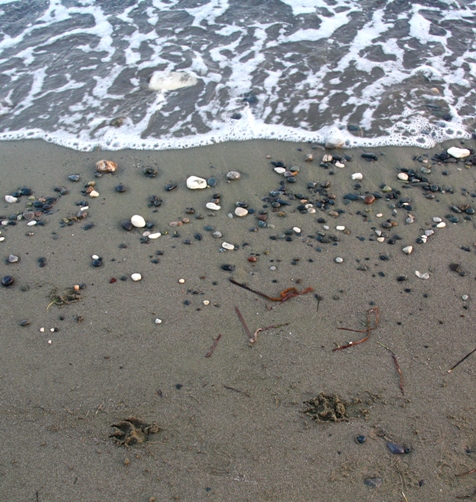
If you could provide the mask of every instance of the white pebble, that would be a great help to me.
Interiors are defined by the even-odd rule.
[[[342,225],[338,225],[337,227],[336,225],[336,230],[340,231],[344,231],[346,227]]]
[[[406,246],[402,248],[403,253],[407,254],[408,255],[412,253],[413,249],[413,247],[411,246]]]
[[[243,217],[247,215],[248,214],[248,210],[245,208],[241,207],[237,207],[235,210],[235,215],[239,217]]]
[[[234,250],[235,246],[232,244],[225,242],[222,243],[222,248],[226,249],[227,250]]]
[[[38,223],[37,222],[36,220],[32,220],[28,222],[27,225],[28,226],[34,226]]]
[[[203,300],[203,304],[206,306],[208,306],[210,303],[210,301],[208,300]]]
[[[466,294],[463,294],[465,295],[461,295],[463,296],[461,297],[463,301],[467,301],[469,298],[470,297]]]
[[[99,196],[99,194],[96,190],[92,190],[89,195],[91,198],[95,198]]]
[[[323,228],[325,230],[329,230],[330,227],[328,225],[324,225]]]
[[[137,273],[133,273],[131,276],[131,279],[136,282],[141,280],[142,278],[141,274]]]
[[[434,217],[432,218],[433,222],[437,223],[442,222],[442,219],[439,217]]]
[[[1,238],[0,236],[0,242],[3,242],[5,239],[6,238],[2,236]]]
[[[221,209],[221,206],[218,205],[212,202],[208,202],[206,205],[207,210],[208,209],[217,211]]]
[[[383,213],[378,213],[377,212],[376,217],[380,218],[383,217]]]
[[[91,259],[96,260],[100,259],[99,258],[99,256],[95,254],[94,253],[91,257]]]
[[[42,333],[45,332],[45,328],[43,327],[42,327],[38,330]]]
[[[337,161],[334,165],[338,168],[344,168],[345,166],[346,165],[342,163]]]
[[[336,263],[343,263],[344,259],[341,257],[336,257],[335,260]]]
[[[409,177],[407,173],[400,172],[397,176],[399,180],[403,181],[407,181]]]
[[[145,227],[146,223],[144,218],[142,216],[138,215],[133,215],[130,220],[132,225],[137,228],[141,228]]]
[[[153,240],[158,238],[162,235],[161,234],[160,232],[155,232],[157,233],[152,233],[148,235],[148,239],[152,239]]]
[[[5,201],[8,203],[13,203],[17,202],[18,199],[16,197],[9,195],[5,195]]]
[[[229,171],[226,176],[228,180],[236,180],[241,178],[241,174],[237,171]]]
[[[353,181],[354,180],[362,180],[363,178],[363,174],[359,172],[355,173],[353,173],[351,177]]]
[[[446,227],[446,223],[442,221],[440,222],[436,225],[438,229],[439,228],[443,228]]]
[[[382,236],[379,237],[378,236],[376,240],[381,243],[383,243],[385,240],[386,239]]]
[[[286,169],[282,167],[278,167],[274,168],[275,169],[273,170],[277,173],[282,175],[283,174],[286,172]]]
[[[178,280],[179,285],[180,284],[184,284],[185,283],[185,279],[182,278]]]
[[[154,324],[158,324],[157,325],[162,323],[162,319],[158,318],[156,318],[154,322],[156,323]]]
[[[433,229],[429,229],[425,230],[425,235],[429,237],[430,236],[434,234],[435,233]]]
[[[195,176],[191,176],[187,178],[186,182],[186,186],[190,189],[194,190],[199,189],[205,189],[207,186],[207,182],[205,179]]]
[[[298,234],[301,234],[302,231],[301,228],[300,228],[296,226],[294,228],[293,226],[293,230],[296,234],[300,235]]]
[[[316,213],[316,209],[313,207],[309,207],[308,209],[307,207],[307,212],[311,214],[312,214]]]
[[[277,267],[273,265],[274,266],[270,266],[269,269],[269,270],[274,271],[275,271]]]
[[[470,150],[462,148],[454,147],[450,147],[447,151],[448,154],[455,158],[459,159],[464,158],[470,155]]]
[[[424,244],[425,243],[426,243],[428,238],[425,234],[421,235],[420,237]]]
[[[333,158],[333,156],[329,154],[325,154],[322,159],[323,162],[328,163],[328,162],[332,162]]]

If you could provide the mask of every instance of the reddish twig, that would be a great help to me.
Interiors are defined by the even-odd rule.
[[[454,369],[465,360],[474,353],[476,352],[476,348],[475,348],[460,360],[451,368],[447,371],[449,373],[453,371],[453,369]]]
[[[395,354],[392,351],[392,357],[396,368],[399,375],[399,387],[401,391],[402,395],[404,395],[404,381],[402,372]]]
[[[458,474],[454,475],[457,477],[459,477],[467,475],[476,473],[476,468],[472,469],[468,471]]]
[[[337,328],[341,330],[351,331],[359,333],[367,333],[367,336],[357,341],[353,342],[349,342],[348,344],[334,348],[333,351],[338,351],[346,349],[362,343],[366,341],[370,338],[370,334],[373,330],[377,329],[379,322],[379,310],[377,306],[373,308],[368,310],[367,313],[367,328],[364,330],[355,330],[347,328]],[[371,314],[375,314],[375,323],[374,327],[370,327]]]
[[[210,357],[213,353],[218,344],[218,343],[222,337],[222,333],[221,335],[220,333],[214,341],[208,352],[205,355],[206,358]]]
[[[238,307],[235,307],[235,310],[240,321],[247,335],[249,340],[251,341],[253,337],[252,336],[250,331]]]
[[[279,297],[272,297],[258,291],[254,290],[246,285],[238,282],[230,278],[229,281],[233,284],[238,286],[246,290],[254,293],[266,299],[271,301],[282,302],[286,301],[294,297],[306,294],[313,291],[313,288],[310,287],[300,292],[294,287],[288,288],[282,291]]]

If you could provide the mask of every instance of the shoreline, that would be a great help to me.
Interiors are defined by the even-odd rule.
[[[224,500],[312,500],[317,492],[322,500],[399,500],[403,491],[409,500],[447,500],[472,493],[474,478],[454,476],[474,468],[474,364],[470,358],[449,374],[446,370],[474,348],[475,215],[451,211],[451,206],[476,206],[476,166],[433,163],[430,183],[453,188],[428,199],[420,186],[404,189],[397,177],[401,167],[420,171],[435,154],[462,142],[454,140],[430,149],[403,147],[367,148],[379,159],[371,163],[360,157],[361,149],[325,150],[306,144],[254,140],[181,150],[77,152],[36,140],[2,142],[3,187],[1,214],[7,218],[26,209],[26,196],[14,204],[5,204],[3,196],[26,185],[38,197],[58,196],[50,214],[39,217],[45,226],[27,227],[25,221],[1,227],[3,256],[18,255],[19,263],[2,263],[2,274],[14,277],[14,286],[2,289],[1,426],[4,436],[4,457],[0,472],[0,492],[6,500],[81,500]],[[321,394],[337,397],[354,413],[356,400],[363,403],[357,415],[338,422],[316,422],[304,413],[305,403]],[[143,444],[129,447],[115,445],[112,426],[132,415],[163,429]],[[283,179],[270,165],[270,160],[300,167],[294,184],[286,183],[285,204],[273,211],[272,198],[264,201]],[[157,240],[141,243],[141,230],[124,231],[120,222],[139,213],[162,234]],[[379,307],[380,321],[366,342],[338,352],[332,349],[363,336],[339,328],[366,330],[366,311]],[[229,282],[229,278],[274,297],[290,287],[315,291],[283,302],[270,302]],[[63,292],[75,284],[85,284],[76,303],[49,306],[53,289]],[[184,181],[190,175],[217,179],[217,188],[189,191]],[[103,157],[118,162],[117,174],[94,178],[95,163]],[[234,308],[238,307],[250,330],[290,323],[261,333],[252,348]],[[325,153],[353,157],[343,168],[319,166]],[[360,199],[346,203],[346,193],[381,193],[369,206]],[[256,211],[243,218],[228,217],[240,200]],[[410,454],[393,455],[385,444],[390,441],[410,448]],[[88,202],[88,218],[73,221],[80,202]],[[204,208],[216,192],[222,209],[214,213]],[[100,195],[94,199],[80,193],[91,180]],[[399,198],[386,200],[383,184],[400,191]],[[267,209],[266,227],[261,227],[255,214]],[[427,230],[435,230],[425,245],[415,242]],[[404,395],[392,354],[382,344],[393,352],[402,371]],[[316,207],[328,194],[336,195],[324,210]],[[242,178],[228,183],[226,172],[239,171]],[[359,190],[350,176],[357,171],[363,174]],[[157,178],[144,177],[144,167],[158,170]],[[223,241],[236,245],[233,251],[220,252]],[[219,334],[223,334],[211,357],[205,357]],[[104,260],[100,267],[91,266],[94,253]],[[298,208],[311,200],[315,214]],[[172,228],[169,223],[185,218],[190,222]],[[411,212],[397,205],[407,196]],[[364,482],[370,479],[382,480],[375,489]],[[381,225],[388,219],[398,224],[386,230]],[[163,202],[149,208],[151,194]],[[447,225],[438,229],[433,217],[440,217]],[[128,189],[121,194],[113,188],[122,182]],[[376,229],[389,235],[378,243]],[[134,272],[143,275],[138,283],[129,278]],[[416,277],[415,271],[430,274],[427,280]],[[476,140],[466,140],[463,146],[475,148]],[[413,246],[411,255],[401,252],[404,246]],[[69,191],[59,198],[55,187]],[[366,442],[358,444],[355,436],[365,436]],[[79,173],[79,183],[67,179]],[[221,269],[232,264],[232,272]]]

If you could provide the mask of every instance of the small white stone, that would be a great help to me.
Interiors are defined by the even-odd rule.
[[[442,222],[442,219],[439,217],[434,217],[432,218],[433,222],[438,223]]]
[[[217,211],[221,209],[221,206],[218,205],[212,202],[208,202],[206,205],[206,208],[212,210]]]
[[[351,177],[353,181],[354,180],[362,180],[363,178],[363,174],[359,172],[355,173],[353,173]]]
[[[455,147],[450,147],[447,151],[448,154],[455,158],[460,159],[464,158],[469,156],[471,152],[467,149]]]
[[[301,228],[300,228],[296,226],[294,228],[293,226],[293,230],[296,234],[300,235],[298,234],[301,234],[302,231]]]
[[[430,236],[434,234],[435,233],[434,230],[430,229],[426,229],[428,230],[425,230],[425,235],[429,237]]]
[[[409,177],[407,173],[401,172],[400,171],[397,176],[399,180],[403,181],[407,181]]]
[[[381,236],[382,235],[382,231],[377,229],[376,228],[375,233],[377,236]]]
[[[382,236],[379,237],[378,236],[376,240],[381,243],[383,243],[385,240],[386,239]]]
[[[412,253],[413,249],[413,247],[409,245],[410,246],[406,246],[402,248],[403,253],[404,253],[408,255]]]
[[[346,227],[342,225],[338,225],[337,227],[336,225],[336,230],[340,231],[344,231]]]
[[[45,328],[43,327],[42,327],[38,330],[42,333],[45,332]]]
[[[234,250],[235,246],[233,244],[225,242],[222,243],[222,248],[226,249],[227,250]]]
[[[248,210],[245,208],[241,207],[237,207],[235,210],[235,215],[239,217],[243,217],[247,215],[248,214]]]
[[[330,227],[327,225],[323,225],[323,229],[325,230],[329,230]]]
[[[337,162],[334,163],[335,167],[340,168],[341,168],[341,169],[345,167],[345,164],[342,163],[337,161]]]
[[[10,195],[5,195],[5,201],[8,203],[13,203],[17,202],[18,198],[15,197]]]
[[[52,344],[52,340],[50,339],[46,342],[50,345]]]
[[[148,235],[148,239],[154,240],[160,237],[161,235],[161,233],[159,232],[154,232],[156,233],[151,233]]]
[[[131,279],[136,282],[140,281],[142,278],[141,274],[139,273],[134,273],[131,275]]]
[[[141,228],[145,227],[146,223],[145,219],[142,216],[138,215],[133,215],[130,220],[132,225],[137,228]]]
[[[89,195],[91,198],[95,198],[99,196],[99,194],[96,190],[92,190],[89,194]]]
[[[440,222],[435,226],[438,228],[442,228],[446,227],[446,223],[442,221]]]
[[[312,214],[316,213],[316,209],[313,207],[311,207],[307,209],[308,213]]]
[[[184,284],[185,283],[185,279],[182,278],[178,280],[179,285],[180,284]]]
[[[195,176],[189,176],[186,181],[186,185],[188,188],[193,190],[198,189],[205,189],[207,186],[207,182],[205,179]]]
[[[210,303],[210,301],[208,300],[203,300],[203,304],[206,306],[208,306]]]
[[[157,325],[162,323],[162,319],[158,318],[156,318],[154,322],[156,323],[154,324],[158,324]]]
[[[463,296],[461,297],[463,301],[467,301],[469,298],[470,297],[466,294],[463,294],[465,295],[461,295]]]
[[[383,217],[383,213],[378,213],[377,212],[376,217],[380,218]]]
[[[335,260],[336,263],[343,263],[344,259],[341,257],[336,257]]]
[[[236,180],[241,178],[241,174],[237,171],[229,171],[226,176],[228,180]]]
[[[420,237],[424,244],[425,242],[426,244],[428,237],[428,236],[424,234],[420,236]]]
[[[276,167],[275,169],[274,167],[274,171],[279,174],[281,175],[285,173],[286,171],[286,169],[282,167]]]
[[[413,215],[409,215],[406,219],[405,222],[408,224],[413,224],[415,220],[415,219]]]
[[[34,226],[38,223],[37,222],[36,220],[32,220],[28,222],[27,225],[28,226]]]
[[[277,267],[273,265],[274,266],[270,266],[269,269],[269,270],[274,271],[278,268]]]
[[[426,280],[430,277],[428,273],[422,273],[418,271],[415,271],[415,275],[421,279]]]
[[[332,162],[333,158],[333,156],[329,154],[325,154],[322,159],[323,162],[325,163]]]
[[[99,258],[99,256],[95,254],[94,253],[91,257],[91,259],[96,260],[100,259]]]
[[[0,242],[3,242],[5,239],[6,238],[2,236],[1,238],[0,236]]]

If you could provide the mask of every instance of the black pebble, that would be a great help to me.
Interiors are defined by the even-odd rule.
[[[366,437],[363,435],[358,435],[357,437],[356,435],[355,441],[360,444],[362,444],[366,441]]]
[[[14,284],[14,280],[12,276],[6,275],[8,276],[4,276],[1,280],[1,284],[5,287],[9,287],[13,285]]]
[[[231,264],[225,264],[221,266],[222,270],[232,272],[235,268],[235,266]]]
[[[99,259],[95,259],[92,261],[92,265],[95,267],[100,267],[102,264],[102,260],[100,257]]]

